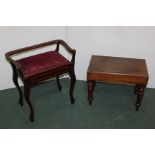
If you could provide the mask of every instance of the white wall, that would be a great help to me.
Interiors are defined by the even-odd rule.
[[[11,68],[9,64],[5,59],[4,55],[6,51],[12,50],[39,43],[55,39],[63,39],[67,41],[71,46],[77,50],[75,70],[76,72],[77,79],[86,80],[86,75],[87,69],[91,55],[94,54],[114,56],[125,57],[145,58],[147,62],[150,77],[148,87],[152,87],[155,88],[155,71],[154,69],[155,63],[154,59],[155,55],[155,27],[66,27],[55,27],[0,27],[0,69],[1,73],[0,78],[0,89],[4,89],[14,87],[12,80],[12,72]]]
[[[101,55],[114,56],[121,57],[142,58],[146,59],[146,60],[148,67],[149,76],[150,76],[149,80],[148,87],[152,87],[155,88],[155,68],[154,70],[155,64],[155,27],[69,27],[68,30],[68,40],[71,46],[76,48],[77,52],[76,61],[76,74],[78,79],[84,80],[86,79],[86,75],[87,69],[91,55],[96,54]]]

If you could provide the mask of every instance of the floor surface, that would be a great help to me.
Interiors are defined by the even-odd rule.
[[[34,108],[35,114],[35,120],[33,123],[29,121],[29,110],[27,105],[24,101],[24,106],[20,106],[18,103],[18,93],[16,89],[12,89],[4,90],[0,91],[0,128],[7,129],[72,129],[142,129],[155,128],[155,89],[151,89],[147,88],[139,111],[135,111],[135,105],[136,97],[132,86],[115,85],[109,84],[97,83],[95,88],[93,105],[91,106],[88,105],[87,96],[87,83],[84,81],[77,81],[76,84],[74,93],[75,97],[75,104],[71,105],[69,97],[69,87],[70,83],[69,79],[61,79],[62,89],[60,93],[57,88],[56,81],[52,81],[41,84],[36,86],[32,88],[31,93],[31,100]]]

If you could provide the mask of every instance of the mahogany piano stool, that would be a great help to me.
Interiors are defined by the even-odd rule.
[[[147,62],[143,59],[123,58],[117,57],[103,56],[93,55],[91,58],[89,66],[87,72],[88,92],[88,97],[89,105],[91,105],[93,100],[93,91],[96,84],[96,81],[108,83],[119,84],[130,84],[135,86],[135,93],[137,96],[136,104],[136,108],[137,112],[139,108],[140,107],[145,88],[147,84],[149,78],[146,63]]]

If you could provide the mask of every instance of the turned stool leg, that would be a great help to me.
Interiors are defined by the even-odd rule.
[[[93,92],[95,90],[96,82],[95,81],[91,81],[93,82]]]
[[[139,85],[135,85],[134,89],[134,93],[137,94]]]
[[[93,93],[96,83],[95,81],[88,81],[88,97],[89,105],[92,105],[93,97]]]
[[[141,103],[143,96],[145,88],[145,86],[139,85],[138,84],[137,90],[136,94],[137,93],[136,109],[137,112],[138,110],[141,105]]]
[[[70,98],[72,105],[75,101],[73,95],[74,87],[76,82],[76,78],[74,70],[74,68],[72,65],[70,68],[69,75],[71,79],[70,90]]]
[[[24,85],[24,94],[25,100],[29,107],[30,111],[30,116],[29,117],[30,121],[32,121],[33,123],[34,119],[34,112],[30,99],[30,86],[28,82],[25,82]]]
[[[22,91],[18,83],[18,75],[16,69],[14,65],[11,65],[13,70],[13,77],[12,78],[15,85],[19,93],[19,103],[22,107],[23,103],[23,96]]]
[[[60,75],[56,76],[57,86],[58,86],[58,90],[61,91],[62,88],[59,80],[59,76]]]

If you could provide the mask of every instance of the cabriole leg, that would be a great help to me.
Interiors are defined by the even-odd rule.
[[[33,123],[34,119],[34,112],[30,99],[30,86],[28,82],[25,82],[24,85],[24,94],[25,100],[29,107],[30,111],[30,116],[29,117],[30,121],[32,121]]]
[[[19,93],[19,103],[22,107],[23,103],[23,96],[22,91],[18,83],[18,75],[15,67],[12,65],[13,73],[13,77],[12,78],[15,85]]]
[[[70,88],[70,98],[72,105],[75,101],[73,95],[74,87],[76,82],[76,78],[74,70],[74,68],[72,65],[70,68],[69,74],[71,79]]]

